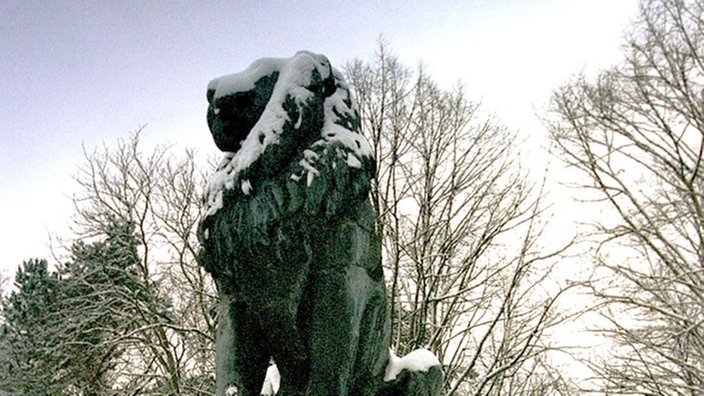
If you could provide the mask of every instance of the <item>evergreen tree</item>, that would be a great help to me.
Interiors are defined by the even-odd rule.
[[[47,261],[42,259],[26,260],[18,269],[15,278],[15,289],[2,304],[4,321],[1,328],[1,332],[7,354],[3,360],[0,376],[0,388],[12,394],[63,394],[62,388],[57,378],[57,367],[64,358],[60,348],[55,344],[53,329],[61,322],[56,314],[59,279],[57,274],[49,271]]]
[[[123,351],[124,337],[135,325],[133,303],[143,300],[144,289],[135,275],[135,267],[139,260],[133,224],[111,221],[105,232],[105,238],[91,243],[77,241],[72,247],[72,260],[61,269],[61,283],[60,314],[64,319],[63,330],[68,337],[65,347],[72,360],[65,364],[65,382],[71,385],[72,391],[88,395],[106,394],[112,386],[111,372]]]
[[[1,329],[4,343],[1,347],[7,350],[6,358],[0,360],[0,389],[13,394],[39,394],[104,395],[113,393],[122,355],[130,350],[142,349],[149,344],[149,330],[151,324],[171,321],[168,302],[156,295],[157,285],[143,277],[139,265],[138,242],[134,224],[108,217],[102,238],[88,242],[79,240],[71,247],[71,259],[57,272],[49,272],[46,260],[28,260],[18,269],[15,282],[16,289],[3,304],[4,322]]]

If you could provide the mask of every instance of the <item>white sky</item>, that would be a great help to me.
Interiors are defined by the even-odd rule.
[[[355,2],[287,1],[49,1],[3,0],[0,4],[0,208],[0,269],[8,277],[25,258],[48,257],[49,234],[66,235],[72,212],[70,197],[76,188],[72,178],[82,160],[82,143],[90,149],[104,142],[110,145],[142,124],[149,125],[142,136],[147,144],[163,142],[215,151],[205,120],[205,89],[209,79],[245,69],[253,60],[263,57],[289,57],[302,48],[327,55],[336,67],[354,58],[366,59],[374,51],[378,37],[383,34],[393,51],[410,67],[422,60],[437,81],[448,86],[461,78],[472,98],[483,99],[485,110],[495,111],[500,120],[530,136],[545,136],[534,113],[542,108],[552,90],[582,70],[596,70],[617,62],[623,30],[637,11],[636,0],[569,0],[359,1]]]

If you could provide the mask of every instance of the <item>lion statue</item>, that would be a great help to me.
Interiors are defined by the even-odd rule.
[[[259,59],[242,72],[213,79],[207,87],[208,124],[215,143],[226,154],[206,187],[207,212],[199,225],[198,236],[202,246],[198,261],[214,277],[220,297],[216,349],[216,393],[223,396],[233,385],[240,395],[259,395],[271,358],[281,374],[278,395],[354,395],[405,394],[383,384],[390,358],[386,292],[381,262],[380,241],[375,229],[376,215],[368,196],[376,168],[372,150],[359,131],[360,120],[349,90],[341,75],[324,56],[302,51],[290,58]]]

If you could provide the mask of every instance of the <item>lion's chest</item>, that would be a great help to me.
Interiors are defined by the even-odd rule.
[[[219,283],[235,299],[241,301],[258,301],[263,304],[290,298],[294,295],[300,295],[305,287],[305,283],[313,256],[311,241],[303,218],[289,218],[285,221],[272,224],[265,205],[260,202],[253,206],[251,199],[231,203],[227,209],[219,211],[210,229],[210,237],[208,243],[221,249],[220,260],[213,267]]]

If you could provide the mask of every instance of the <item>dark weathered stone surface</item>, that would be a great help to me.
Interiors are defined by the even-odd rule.
[[[442,391],[443,377],[442,371],[440,366],[434,366],[425,371],[415,371],[403,370],[394,381],[382,384],[378,389],[376,393],[377,396],[436,396],[440,395]]]
[[[242,396],[259,394],[270,357],[275,360],[282,378],[278,395],[373,395],[400,386],[417,388],[423,380],[411,375],[402,376],[391,385],[382,382],[388,360],[389,330],[379,239],[375,231],[375,215],[367,197],[375,166],[370,150],[358,131],[359,119],[345,84],[323,56],[302,52],[289,59],[260,60],[240,74],[219,78],[209,84],[207,120],[217,147],[229,152],[208,187],[208,214],[200,221],[199,236],[202,246],[199,261],[214,277],[221,297],[216,350],[216,368],[218,395],[234,383]]]

